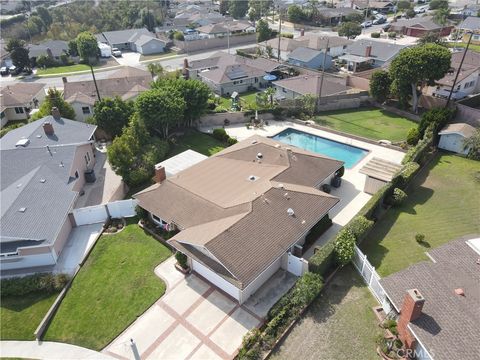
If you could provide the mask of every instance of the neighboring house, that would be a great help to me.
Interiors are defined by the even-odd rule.
[[[416,37],[422,37],[429,33],[433,32],[437,33],[441,36],[448,36],[451,32],[454,27],[450,22],[444,26],[435,23],[432,16],[426,16],[424,17],[417,17],[410,19],[401,19],[391,23],[388,30],[399,33],[404,35]]]
[[[85,183],[85,171],[93,168],[95,161],[93,142],[96,126],[61,118],[58,109],[53,108],[53,116],[48,116],[9,132],[0,139],[1,173],[1,201],[0,262],[2,271],[7,270],[32,268],[55,265],[62,251],[73,225],[69,216]]]
[[[251,59],[228,54],[220,51],[207,58],[187,63],[186,71],[188,72],[188,77],[192,79],[199,79],[206,84],[216,93],[222,96],[229,96],[235,92],[240,93],[255,89],[265,88],[268,83],[264,76],[286,66],[272,60],[260,58],[256,59]]]
[[[293,65],[317,70],[322,68],[329,69],[332,65],[332,56],[327,55],[323,52],[303,47],[299,47],[288,55],[288,63]]]
[[[11,67],[13,64],[12,59],[11,61],[10,53],[8,53],[5,49],[5,45],[6,47],[7,43],[4,39],[0,39],[0,66],[3,67]]]
[[[52,58],[57,61],[61,61],[61,55],[68,55],[68,44],[66,41],[58,40],[49,40],[38,44],[34,44],[28,45],[30,59],[35,63],[36,59],[41,56],[44,56]]]
[[[347,46],[345,55],[339,57],[340,60],[344,60],[347,65],[346,67],[348,71],[356,72],[366,70],[370,68],[375,68],[383,66],[386,63],[392,60],[406,45],[393,44],[389,42],[378,41],[367,39],[360,39]]]
[[[196,10],[187,11],[177,14],[171,23],[179,23],[183,20],[185,25],[194,24],[198,26],[203,26],[215,24],[223,22],[227,19],[219,13],[214,11],[204,10],[194,9]]]
[[[224,21],[224,22],[207,25],[196,28],[196,30],[200,36],[205,36],[209,38],[219,38],[228,36],[230,33],[230,36],[244,34],[253,33],[255,32],[255,28],[250,22],[246,21],[238,20],[232,21]]]
[[[341,6],[351,6],[352,9],[361,10],[373,10],[384,13],[393,12],[395,8],[394,2],[382,1],[357,0],[348,1],[338,4]]]
[[[39,83],[26,83],[16,82],[1,88],[0,93],[0,107],[1,127],[3,127],[7,122],[12,121],[24,120],[28,119],[31,110],[39,107],[39,105],[45,97],[45,84]]]
[[[280,100],[286,99],[291,100],[303,97],[305,95],[309,95],[318,96],[321,88],[321,97],[345,94],[351,88],[346,85],[346,79],[329,76],[325,76],[322,83],[322,75],[300,75],[300,76],[288,78],[273,82],[273,84],[277,91],[275,97]]]
[[[181,231],[168,241],[175,249],[187,255],[190,268],[221,289],[242,304],[273,275],[282,268],[298,276],[308,269],[306,261],[291,254],[296,245],[302,246],[308,233],[340,200],[319,190],[323,183],[328,182],[342,166],[342,162],[313,153],[260,136],[253,136],[230,147],[167,179],[164,168],[156,168],[156,185],[134,195],[139,205],[150,213],[152,220],[160,226],[176,229]]]
[[[445,126],[439,133],[440,139],[438,147],[442,149],[465,155],[469,152],[470,148],[465,148],[464,144],[465,140],[471,137],[475,134],[476,129],[472,126],[468,124],[464,123],[455,123]]]
[[[475,17],[479,16],[480,12],[480,4],[472,4],[474,3],[467,5],[461,10],[461,14],[464,16]]]
[[[447,74],[441,79],[436,81],[436,86],[430,87],[427,90],[427,94],[431,94],[434,96],[446,98],[449,96],[452,86],[455,81],[455,89],[453,89],[452,96],[453,99],[461,99],[480,91],[480,53],[470,50],[466,53],[461,69],[460,66],[465,50],[452,54],[451,67]]]
[[[146,55],[164,52],[167,43],[163,40],[156,38],[154,34],[150,32],[145,28],[141,28],[139,29],[135,29],[112,31],[104,32],[95,35],[98,41],[109,45],[113,48],[117,48],[121,50],[128,50],[140,53],[141,54]]]
[[[475,45],[480,45],[480,17],[473,16],[469,16],[458,25],[457,24],[457,29],[458,29],[464,32],[462,39],[462,41],[466,43],[469,41],[470,35],[473,32],[471,43]]]
[[[98,79],[96,81],[101,98],[118,96],[125,100],[134,100],[140,93],[149,89],[152,78],[149,72],[139,69],[131,67],[125,67],[115,72],[106,79]],[[71,104],[75,111],[77,121],[86,121],[86,119],[94,114],[94,105],[97,100],[97,94],[94,81],[93,80],[74,82],[68,82],[67,78],[63,78],[64,84],[64,99]]]
[[[336,25],[341,22],[345,20],[346,17],[352,14],[362,14],[362,12],[358,10],[354,9],[350,7],[328,8],[323,7],[318,9],[321,17],[326,24],[332,25]]]
[[[302,47],[324,52],[328,49],[328,54],[332,57],[336,57],[344,54],[348,45],[354,42],[338,36],[332,36],[312,34],[308,34],[292,39],[281,37],[280,42],[280,54],[281,60],[288,61],[288,55],[297,48]],[[272,48],[272,53],[274,58],[277,58],[278,54],[278,47],[279,45],[278,38],[265,41],[258,45],[265,51],[266,47],[268,46]]]
[[[418,359],[450,360],[455,359],[472,360],[477,359],[480,352],[478,337],[480,330],[480,279],[478,270],[480,255],[480,235],[463,237],[436,248],[428,250],[428,256],[431,261],[425,261],[412,265],[379,281],[396,311],[400,313],[397,327],[400,339],[406,348],[417,351],[414,356]]]

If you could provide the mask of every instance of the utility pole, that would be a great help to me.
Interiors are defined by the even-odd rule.
[[[227,42],[228,54],[230,54],[230,23],[228,23],[227,28]]]
[[[93,66],[92,66],[90,61],[88,61],[91,71],[95,87],[98,99],[99,102],[101,99],[97,84],[93,69]]]
[[[278,42],[277,55],[277,59],[280,63],[281,57],[281,27],[282,19],[280,7],[280,3],[278,6],[279,30],[278,33]]]
[[[321,79],[320,84],[319,92],[317,100],[317,108],[319,108],[320,104],[321,95],[323,86],[323,82],[324,78],[325,68],[326,56],[328,55],[329,43],[329,38],[327,38],[327,41],[326,48],[323,60],[322,69]]]
[[[369,0],[367,0],[367,7],[365,11],[365,26],[364,28],[366,33],[367,28],[366,23],[368,19],[369,7]]]
[[[456,85],[458,77],[461,71],[463,63],[473,36],[473,30],[470,34],[469,39],[464,52],[458,69],[453,83],[451,88],[445,108],[448,108],[452,95],[454,89]]]

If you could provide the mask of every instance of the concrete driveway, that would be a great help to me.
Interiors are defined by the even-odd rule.
[[[134,339],[136,350],[142,359],[233,359],[241,343],[244,335],[251,329],[260,325],[263,320],[260,316],[245,306],[241,306],[231,298],[197,275],[191,274],[186,277],[174,268],[175,259],[172,257],[155,268],[155,273],[163,278],[167,284],[167,293],[160,299],[108,346],[102,352],[123,359],[135,359],[129,339]]]

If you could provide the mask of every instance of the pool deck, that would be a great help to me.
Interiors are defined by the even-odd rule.
[[[340,198],[340,202],[329,212],[333,222],[332,227],[319,238],[314,244],[320,246],[324,244],[340,230],[344,225],[350,221],[372,196],[363,192],[366,176],[358,172],[371,158],[375,157],[390,161],[395,163],[400,164],[405,154],[404,152],[385,147],[380,145],[376,145],[341,135],[288,121],[272,121],[261,129],[247,129],[245,125],[241,124],[231,125],[224,128],[228,134],[240,141],[245,139],[253,135],[261,135],[267,137],[271,137],[288,128],[292,128],[349,145],[355,146],[369,151],[368,154],[351,168],[346,170],[342,180],[342,184],[340,188],[332,188],[331,194]],[[307,260],[313,255],[314,245],[303,256]],[[201,127],[200,131],[211,133],[214,127]]]

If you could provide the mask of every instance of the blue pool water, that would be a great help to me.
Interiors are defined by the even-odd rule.
[[[358,162],[368,154],[368,151],[357,147],[341,143],[314,135],[291,128],[287,128],[273,137],[273,139],[316,153],[324,155],[344,162],[347,169],[351,168]]]

